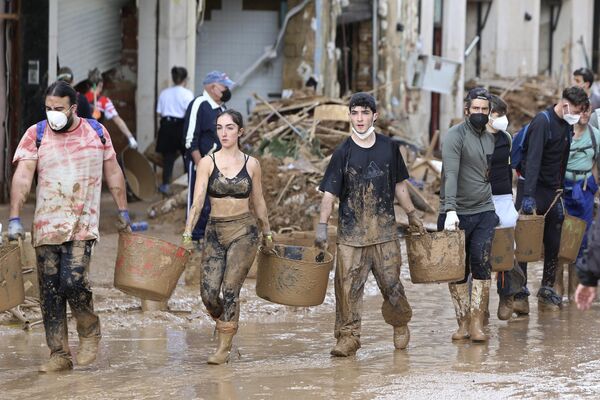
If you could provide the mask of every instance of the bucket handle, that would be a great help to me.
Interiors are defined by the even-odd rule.
[[[561,204],[563,204],[563,210],[564,208],[566,210],[562,201],[561,194],[562,196],[563,189],[559,189],[558,188],[557,193],[549,207],[546,212],[546,213],[543,214],[544,218],[545,218],[556,202],[560,197],[561,200]],[[519,215],[523,215],[521,207],[518,212]],[[537,209],[534,209],[533,214],[533,215],[537,215]]]

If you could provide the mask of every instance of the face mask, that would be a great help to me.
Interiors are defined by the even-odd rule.
[[[489,120],[489,118],[487,114],[479,113],[474,113],[469,115],[469,120],[470,122],[476,130],[480,130],[484,129]]]
[[[51,129],[56,132],[62,132],[66,131],[66,127],[68,130],[68,126],[69,119],[65,113],[58,111],[51,110],[46,112],[48,124],[49,124]]]
[[[374,120],[372,124],[364,133],[360,133],[352,126],[351,128],[353,133],[357,135],[361,140],[366,140],[374,131]]]
[[[232,95],[230,89],[228,88],[226,88],[225,91],[222,92],[221,97],[221,101],[225,103],[226,102],[227,102],[231,99]]]
[[[578,123],[580,119],[580,115],[572,114],[570,114],[570,107],[568,103],[567,106],[567,113],[564,113],[563,118],[569,125],[574,125]]]
[[[492,128],[493,128],[499,131],[506,131],[506,130],[508,126],[509,122],[506,116],[502,116],[497,118],[492,121]]]

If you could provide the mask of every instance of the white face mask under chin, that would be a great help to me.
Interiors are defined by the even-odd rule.
[[[353,133],[358,136],[358,138],[362,140],[366,140],[374,131],[374,127],[372,124],[365,133],[359,133],[352,125],[352,129],[351,127]]]
[[[51,110],[46,112],[47,116],[47,120],[52,130],[59,130],[63,128],[67,124],[68,120],[67,116],[62,112],[58,111]]]

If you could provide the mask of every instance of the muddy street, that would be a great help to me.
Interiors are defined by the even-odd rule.
[[[362,346],[355,357],[345,359],[333,358],[328,354],[333,345],[334,303],[332,275],[324,304],[318,307],[296,308],[271,304],[257,297],[254,290],[255,280],[248,278],[242,290],[240,330],[234,339],[233,357],[229,365],[208,366],[205,359],[215,350],[214,325],[201,303],[198,286],[179,285],[169,303],[170,312],[141,312],[140,300],[125,295],[112,287],[117,234],[112,232],[106,211],[103,216],[105,231],[94,251],[91,276],[95,305],[100,314],[103,337],[97,362],[87,367],[75,367],[73,371],[46,375],[37,372],[37,366],[48,358],[43,329],[39,324],[30,331],[23,331],[20,324],[0,325],[0,398],[93,399],[148,399],[171,398],[194,399],[272,399],[343,398],[354,399],[439,398],[443,399],[550,398],[595,398],[600,390],[600,340],[598,333],[599,306],[584,314],[567,304],[558,314],[539,315],[533,297],[530,317],[515,318],[507,323],[496,319],[497,296],[492,294],[489,344],[451,343],[450,337],[456,325],[447,284],[415,285],[410,282],[407,266],[403,266],[402,277],[414,314],[410,324],[411,340],[407,351],[394,350],[391,327],[384,323],[381,313],[381,295],[371,275],[365,288]],[[148,234],[176,242],[181,226],[168,222],[150,224]],[[69,323],[71,351],[78,351],[75,324],[72,319]],[[531,289],[536,293],[542,266],[535,263],[530,269],[535,275]],[[146,205],[133,203],[132,208],[141,214]]]

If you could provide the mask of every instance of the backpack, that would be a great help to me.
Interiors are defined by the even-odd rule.
[[[527,133],[530,123],[523,126],[517,133],[513,138],[510,159],[510,163],[512,168],[516,170],[521,170],[521,164],[524,154],[523,148],[527,135]],[[548,123],[550,123],[550,119],[548,114],[546,110],[542,111],[542,113],[545,117]]]
[[[36,148],[39,149],[45,130],[47,124],[47,120],[42,120],[36,124]],[[92,128],[95,130],[103,145],[107,143],[103,132],[102,126],[97,120],[85,118]]]

